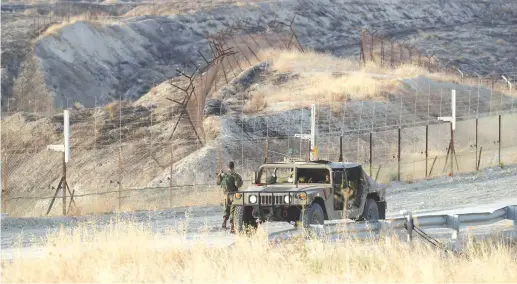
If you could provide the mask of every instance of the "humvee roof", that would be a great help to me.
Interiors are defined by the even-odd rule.
[[[330,166],[330,167],[334,169],[345,168],[353,168],[361,166],[360,164],[351,162],[332,162],[324,160],[317,160],[315,161],[308,161],[310,162],[304,161],[283,162],[277,162],[264,164],[263,166],[266,165],[312,165],[310,164],[317,165],[326,164]]]

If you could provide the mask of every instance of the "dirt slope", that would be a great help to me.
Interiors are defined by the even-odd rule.
[[[477,22],[481,19],[492,19],[496,14],[498,21],[508,23],[514,14],[516,7],[510,3],[495,1],[392,1],[370,2],[338,1],[290,1],[264,2],[232,6],[168,16],[148,16],[120,19],[110,24],[79,22],[49,31],[35,43],[34,53],[45,76],[46,86],[52,94],[56,107],[76,102],[92,107],[96,99],[99,103],[107,103],[116,98],[136,99],[145,94],[152,86],[175,75],[175,68],[183,66],[190,58],[201,64],[202,58],[195,51],[199,50],[206,55],[210,53],[204,36],[246,19],[254,25],[266,27],[274,20],[289,21],[296,14],[295,29],[302,44],[307,49],[328,50],[338,55],[357,56],[359,51],[357,44],[359,38],[358,27],[372,27],[386,34],[397,32],[399,36],[415,33],[420,29],[434,27],[436,33],[447,32],[447,26],[460,26],[466,23]],[[504,62],[506,58],[513,62],[512,45],[501,45],[497,61]],[[494,70],[487,62],[478,63],[471,60],[468,62],[484,70]],[[468,38],[453,42],[458,49],[470,44]],[[478,47],[492,53],[488,44]],[[492,29],[497,30],[501,28],[494,24]],[[507,13],[499,15],[503,7]],[[502,32],[508,27],[503,27]]]

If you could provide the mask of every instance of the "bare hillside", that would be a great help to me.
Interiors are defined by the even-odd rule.
[[[56,106],[61,107],[77,102],[89,107],[93,106],[95,101],[105,104],[118,98],[135,100],[148,92],[151,87],[175,75],[175,68],[186,66],[190,59],[198,63],[204,62],[197,50],[209,57],[210,53],[205,37],[231,25],[240,24],[261,27],[259,33],[265,32],[274,21],[290,22],[296,14],[293,27],[304,48],[330,52],[343,56],[358,56],[359,28],[363,27],[377,30],[383,34],[400,38],[411,36],[417,45],[420,38],[428,36],[423,31],[431,29],[436,36],[450,38],[451,28],[467,25],[462,32],[461,40],[455,37],[446,43],[451,47],[447,49],[436,49],[436,56],[446,55],[454,48],[463,50],[472,43],[469,33],[479,29],[475,23],[491,31],[492,38],[486,40],[476,39],[477,52],[462,54],[469,65],[467,70],[484,74],[492,72],[510,72],[515,59],[511,54],[515,52],[515,45],[511,45],[512,39],[506,39],[507,44],[500,44],[494,51],[492,43],[498,40],[496,34],[505,34],[516,25],[510,21],[515,18],[516,7],[512,3],[497,1],[385,1],[377,2],[325,1],[312,2],[291,0],[245,3],[241,5],[217,6],[208,10],[192,11],[171,15],[133,17],[129,15],[108,21],[81,21],[57,27],[50,27],[34,44],[34,55],[45,78],[45,86],[49,91]],[[473,60],[480,52],[493,55],[493,60]],[[21,90],[17,100],[23,100],[25,91]],[[26,73],[24,77],[31,78],[31,72]],[[30,110],[22,105],[17,109]],[[497,23],[486,21],[497,18]]]
[[[280,160],[287,155],[304,155],[307,146],[292,136],[297,133],[308,133],[310,126],[310,103],[320,103],[318,127],[321,137],[321,154],[323,158],[335,159],[338,154],[338,136],[345,135],[345,140],[345,159],[363,162],[367,158],[368,132],[376,132],[376,144],[391,145],[390,149],[378,148],[374,161],[376,165],[390,163],[395,152],[396,130],[399,126],[409,129],[404,134],[403,146],[405,160],[420,152],[425,133],[419,125],[436,124],[436,117],[450,112],[449,94],[452,88],[457,89],[459,120],[489,116],[491,111],[495,113],[508,112],[517,104],[515,98],[483,88],[479,90],[479,107],[477,86],[461,85],[441,74],[429,74],[424,70],[409,66],[393,70],[371,65],[364,67],[350,61],[312,53],[270,51],[263,54],[266,59],[243,72],[229,83],[210,96],[203,111],[204,147],[200,144],[187,118],[180,120],[179,128],[171,138],[172,130],[180,112],[179,106],[169,100],[181,101],[184,96],[165,81],[134,103],[115,103],[93,109],[77,109],[72,111],[72,161],[69,165],[69,181],[78,195],[149,187],[163,189],[138,193],[137,201],[152,204],[167,200],[171,168],[171,145],[173,153],[173,172],[172,179],[174,186],[194,184],[212,185],[220,163],[234,160],[243,176],[248,180],[254,170],[264,159],[266,138],[270,136],[268,159]],[[2,126],[2,140],[8,152],[8,187],[11,196],[51,196],[60,176],[60,154],[44,150],[47,144],[61,144],[62,116],[44,117],[22,113],[9,117]],[[44,212],[50,200],[11,200],[11,214],[20,214],[29,207],[38,212]],[[443,137],[432,137],[430,148],[438,154],[447,146],[447,125],[441,124],[431,130],[435,136],[441,132]],[[473,133],[462,124],[456,138],[458,151],[469,151]],[[490,144],[497,135],[494,128],[481,127],[479,137],[482,145]],[[509,116],[505,121],[504,141],[511,146],[517,134],[508,123]],[[367,89],[347,89],[345,85],[371,86]],[[504,158],[509,163],[517,163],[517,157],[510,155]],[[380,177],[385,181],[392,172],[386,172]],[[326,81],[314,87],[313,79]],[[105,206],[109,210],[116,208],[116,202]],[[336,74],[334,67],[347,71]],[[325,65],[326,60],[333,64]]]

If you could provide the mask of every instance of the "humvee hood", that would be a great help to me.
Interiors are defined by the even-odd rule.
[[[298,187],[296,187],[292,185],[279,185],[257,186],[251,186],[246,189],[242,190],[239,191],[244,192],[266,192],[270,193],[281,192],[290,192],[305,191],[316,190],[324,188],[328,188],[332,186],[329,184],[314,184],[300,185],[299,183]]]

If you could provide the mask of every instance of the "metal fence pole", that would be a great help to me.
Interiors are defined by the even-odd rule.
[[[3,205],[3,213],[7,213],[7,154],[4,154],[3,156],[2,169],[2,187]]]
[[[454,176],[454,159],[456,155],[455,153],[454,146],[454,132],[452,123],[450,123],[450,133],[451,140],[449,148],[450,154],[451,154],[450,159],[451,172],[451,176]]]
[[[425,153],[425,176],[427,179],[428,167],[428,135],[429,125],[426,125],[426,136]]]
[[[499,166],[503,165],[501,163],[501,117],[502,119],[501,113],[498,117],[499,121],[498,126],[498,156]]]
[[[372,150],[373,146],[372,141],[372,137],[373,133],[371,131],[370,134],[370,178],[372,175],[372,161],[373,163],[372,155],[373,151]]]
[[[398,170],[397,181],[400,181],[401,171],[401,128],[399,128],[398,131],[398,156],[397,154],[398,162]]]
[[[478,165],[478,118],[476,118],[475,129],[475,158],[476,156],[475,163],[475,169],[478,170],[479,170]]]
[[[173,146],[171,142],[170,164],[170,172],[169,189],[169,207],[172,207],[172,196],[173,178]]]
[[[66,216],[67,212],[66,203],[66,190],[67,186],[66,177],[66,165],[65,156],[65,152],[63,152],[63,181],[61,189],[62,191],[62,198],[63,202],[62,206],[63,216]],[[66,149],[65,150],[66,152]]]
[[[340,144],[340,149],[339,162],[343,162],[343,137],[341,134],[339,141],[341,142],[339,142]]]

